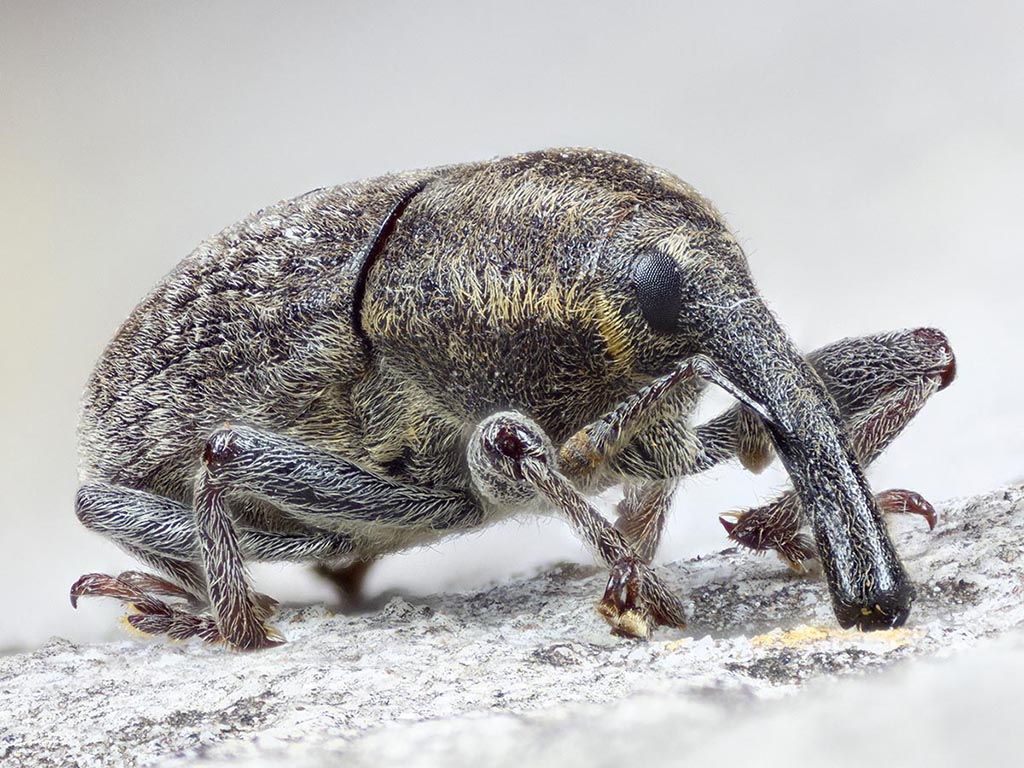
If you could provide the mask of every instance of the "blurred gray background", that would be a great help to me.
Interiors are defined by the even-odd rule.
[[[202,239],[262,205],[317,187],[407,168],[474,160],[548,146],[587,145],[619,150],[664,166],[691,182],[719,205],[746,246],[759,287],[799,343],[809,349],[839,337],[917,325],[936,325],[949,333],[959,358],[959,381],[939,394],[869,474],[875,487],[910,487],[934,501],[979,492],[1024,476],[1020,298],[1024,151],[1024,6],[1020,3],[650,3],[636,8],[620,1],[559,3],[0,3],[0,325],[3,335],[0,528],[0,648],[33,645],[56,633],[79,641],[117,636],[118,606],[90,600],[76,613],[68,606],[67,588],[81,573],[131,568],[134,561],[78,525],[71,508],[76,482],[75,424],[79,391],[106,342],[143,294]],[[479,585],[559,559],[591,560],[559,521],[530,519],[386,560],[370,577],[370,592],[396,588],[412,594]],[[756,478],[730,466],[684,483],[662,555],[666,560],[727,546],[716,514],[766,499],[786,481],[777,467]],[[332,600],[331,592],[295,566],[264,566],[255,571],[259,589],[292,601]]]

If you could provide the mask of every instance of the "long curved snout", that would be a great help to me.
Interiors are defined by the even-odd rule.
[[[914,595],[850,443],[841,426],[838,409],[815,370],[804,359],[762,301],[754,295],[751,300],[735,303],[705,325],[709,328],[704,345],[706,353],[738,395],[762,416],[811,522],[838,621],[845,628],[856,626],[865,630],[899,627],[907,620]]]

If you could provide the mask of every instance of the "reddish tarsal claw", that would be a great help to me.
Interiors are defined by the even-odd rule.
[[[944,333],[935,328],[919,328],[914,331],[915,339],[921,344],[931,348],[941,359],[935,370],[939,380],[939,391],[943,390],[953,382],[956,376],[956,359],[950,343]]]
[[[164,635],[177,641],[195,637],[207,642],[219,642],[225,640],[214,618],[208,615],[197,615],[156,598],[153,593],[174,598],[180,604],[195,601],[189,593],[171,582],[152,575],[135,572],[125,572],[116,577],[97,573],[88,574],[75,581],[70,592],[71,605],[77,609],[78,598],[85,596],[100,596],[114,598],[129,606],[132,611],[126,618],[130,626],[148,635]],[[260,625],[258,631],[232,641],[232,645],[239,650],[252,650],[279,645],[283,640],[270,628]],[[277,603],[263,595],[257,595],[261,610],[268,616]]]
[[[794,494],[788,493],[770,504],[743,512],[729,514],[736,520],[721,515],[719,520],[730,539],[754,551],[775,550],[783,561],[799,572],[805,572],[802,562],[816,557],[814,545],[810,538],[800,532],[803,521],[798,501]],[[881,511],[886,514],[913,514],[923,517],[932,531],[936,527],[937,515],[933,505],[916,492],[904,489],[891,489],[876,495],[875,499]]]
[[[932,504],[915,492],[903,489],[891,489],[877,495],[876,499],[882,511],[886,513],[899,514],[915,514],[924,518],[927,522],[930,530],[934,530],[937,523],[937,514]]]
[[[685,628],[685,618],[682,605],[653,575],[648,566],[635,556],[628,556],[621,559],[612,566],[604,595],[598,606],[598,612],[612,628],[612,633],[618,636],[648,639],[657,625]]]

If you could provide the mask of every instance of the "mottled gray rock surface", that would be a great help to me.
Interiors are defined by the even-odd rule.
[[[825,764],[928,762],[930,766],[996,763],[1016,738],[1016,708],[1024,670],[1024,492],[1018,487],[939,506],[940,525],[931,533],[919,519],[891,519],[895,539],[919,591],[910,627],[865,635],[837,629],[822,580],[796,576],[774,560],[735,550],[659,567],[670,584],[689,599],[692,620],[687,632],[661,632],[649,643],[613,638],[592,608],[605,583],[599,571],[568,565],[479,593],[442,595],[412,602],[396,597],[375,613],[337,616],[321,606],[283,609],[276,623],[290,641],[280,648],[248,655],[200,644],[137,640],[81,647],[56,638],[37,651],[0,658],[0,762],[3,766],[366,765],[643,765],[672,756],[688,762],[704,759],[763,765],[788,765],[809,759]]]

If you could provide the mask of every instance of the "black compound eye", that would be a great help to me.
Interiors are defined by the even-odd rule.
[[[655,251],[643,255],[635,262],[632,279],[640,309],[649,326],[658,333],[672,333],[678,331],[678,325],[682,291],[681,276],[675,261],[663,253]]]

